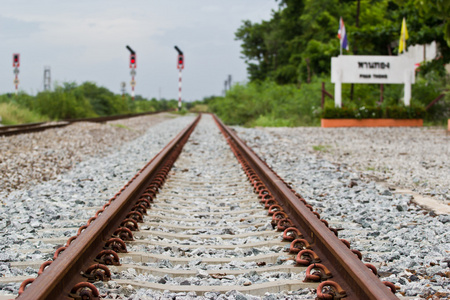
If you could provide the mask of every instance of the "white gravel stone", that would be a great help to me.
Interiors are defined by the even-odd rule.
[[[311,204],[332,227],[343,228],[338,235],[350,241],[352,246],[363,253],[363,260],[376,266],[383,280],[388,280],[400,287],[400,293],[418,299],[436,295],[445,298],[450,296],[450,254],[449,215],[437,215],[414,205],[410,196],[396,194],[385,186],[380,185],[375,181],[386,180],[388,184],[412,189],[445,203],[449,203],[449,137],[437,130],[424,128],[342,129],[325,130],[320,128],[285,128],[253,129],[236,128],[240,136]],[[73,228],[82,225],[119,189],[178,132],[191,121],[191,116],[155,125],[147,130],[146,139],[134,139],[148,129],[144,121],[131,126],[121,120],[116,122],[132,128],[142,128],[134,131],[125,128],[83,123],[45,133],[31,134],[28,139],[21,137],[0,138],[0,182],[2,186],[0,193],[0,272],[4,277],[36,275],[36,270],[32,268],[19,269],[11,266],[11,262],[49,259],[60,245],[31,240],[35,238],[68,237],[75,235]],[[219,279],[205,277],[206,271],[255,267],[255,263],[244,263],[238,258],[263,253],[279,253],[284,247],[260,247],[251,249],[215,250],[205,248],[185,249],[180,238],[178,246],[149,248],[141,245],[129,246],[132,250],[177,256],[181,253],[196,259],[185,265],[172,265],[168,260],[144,264],[151,267],[200,270],[197,275],[181,280],[164,276],[165,281],[174,284],[200,284],[204,278],[211,284],[219,284],[223,281],[242,284],[255,283],[283,275],[263,275],[247,274]],[[232,290],[226,294],[208,293],[201,297],[191,293],[156,292],[119,285],[114,280],[107,283],[95,283],[99,288],[109,290],[107,300],[125,296],[129,299],[257,299]],[[238,234],[243,232],[225,220],[212,221],[202,218],[202,210],[193,206],[191,211],[198,212],[197,225],[207,228],[217,224]],[[261,299],[310,299],[316,296],[310,289],[304,289],[293,293],[267,294]],[[236,257],[230,264],[208,265],[201,261],[205,257]],[[163,278],[149,275],[139,275],[132,268],[124,275],[142,280],[157,281]],[[0,293],[17,293],[20,283],[0,284]],[[211,244],[244,242],[238,238],[234,240],[210,239]],[[205,159],[210,151],[217,151],[217,145],[203,144]],[[210,185],[211,195],[224,196],[219,188]],[[199,181],[203,170],[198,168],[191,171]],[[196,230],[198,234],[221,234],[217,231]],[[144,229],[172,232],[159,226]],[[270,223],[257,228],[262,231],[270,229]],[[266,240],[264,238],[251,238],[247,242]],[[188,243],[199,243],[194,236]],[[184,225],[185,221],[179,220],[173,224]],[[168,203],[177,199],[175,193]],[[290,264],[284,260],[281,256],[280,263]],[[254,225],[254,220],[250,219],[247,224]],[[102,145],[94,144],[98,140],[103,141]],[[228,206],[224,198],[223,207]]]
[[[450,186],[449,139],[442,131],[424,128],[359,128],[333,129],[311,128],[280,128],[248,129],[236,127],[239,136],[284,179],[312,205],[331,226],[346,229],[339,232],[339,237],[351,241],[352,248],[362,251],[363,261],[375,265],[380,273],[381,279],[391,281],[399,287],[402,295],[426,298],[435,294],[441,297],[450,297],[450,238],[449,215],[439,215],[423,209],[412,202],[411,196],[391,193],[386,187],[377,183],[381,178],[393,184],[414,188],[426,194],[426,186],[413,184],[412,176],[427,182],[427,186],[435,190],[434,196],[444,203],[449,203],[448,187]],[[367,167],[375,168],[374,172]]]
[[[25,188],[42,181],[54,179],[60,174],[69,170],[77,163],[89,156],[100,154],[112,151],[124,143],[132,140],[146,132],[149,127],[174,117],[170,114],[163,113],[154,115],[111,121],[105,124],[80,122],[62,128],[50,129],[45,131],[5,137],[0,137],[0,196],[16,189]]]
[[[450,137],[443,128],[421,128],[407,127],[385,128],[337,128],[299,127],[297,128],[266,128],[257,130],[269,134],[276,139],[278,148],[284,149],[283,144],[288,148],[283,153],[283,157],[294,157],[302,153],[314,154],[318,157],[340,165],[344,167],[348,165],[354,170],[360,172],[361,176],[367,180],[385,181],[391,185],[407,188],[450,204]],[[257,134],[251,137],[264,143],[264,137]]]
[[[10,192],[2,190],[0,195],[2,202],[0,206],[0,267],[14,275],[22,272],[10,266],[10,262],[21,261],[45,261],[53,257],[54,251],[62,245],[52,244],[28,240],[39,236],[43,233],[35,229],[52,231],[56,228],[72,228],[66,231],[60,231],[58,236],[70,237],[77,234],[73,227],[84,225],[88,219],[94,215],[97,207],[102,206],[121,188],[180,131],[192,121],[193,117],[189,116],[163,122],[150,127],[151,123],[147,117],[141,119],[142,124],[136,128],[149,127],[139,138],[123,143],[116,140],[117,146],[112,149],[102,146],[98,149],[91,145],[89,155],[80,156],[83,160],[74,164],[72,169],[56,176],[56,179],[42,182],[34,185],[29,184],[27,189],[16,189]],[[0,285],[0,293],[12,292],[17,293],[20,283]],[[73,135],[73,140],[82,140],[82,130]],[[105,129],[105,134],[108,132],[113,136],[109,129]],[[49,134],[50,140],[55,135]],[[119,140],[125,135],[118,135]],[[95,128],[101,125],[93,124]],[[33,271],[34,276],[38,270]],[[80,145],[80,141],[74,143]],[[70,141],[69,136],[65,138]],[[45,144],[44,140],[39,142]]]

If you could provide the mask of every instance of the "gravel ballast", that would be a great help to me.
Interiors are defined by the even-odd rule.
[[[26,188],[38,182],[54,179],[60,174],[70,169],[85,157],[105,153],[112,151],[122,144],[132,140],[145,133],[150,126],[151,126],[174,117],[166,112],[154,115],[111,121],[105,124],[82,122],[75,123],[66,127],[39,132],[5,137],[0,137],[0,178],[1,194],[17,189]]]
[[[445,214],[437,215],[414,204],[410,196],[398,194],[375,181],[384,180],[391,185],[407,187],[444,203],[449,203],[449,138],[442,130],[413,128],[355,129],[288,128],[247,129],[236,127],[239,135],[281,176],[293,186],[333,227],[344,228],[338,235],[351,242],[352,247],[361,251],[365,261],[376,266],[383,280],[391,281],[400,288],[399,292],[414,299],[448,298],[450,293],[450,216]],[[101,206],[125,184],[133,175],[183,128],[194,118],[184,117],[166,121],[170,116],[158,116],[159,120],[142,122],[135,119],[136,125],[129,125],[122,119],[117,126],[83,123],[52,131],[0,139],[1,155],[0,170],[0,269],[1,277],[36,274],[33,268],[20,270],[11,266],[11,262],[45,260],[53,256],[54,249],[60,246],[30,241],[42,230],[65,228],[83,225],[96,211],[88,207]],[[0,294],[17,293],[20,283],[0,284]],[[168,292],[162,297],[188,299],[193,296],[186,293],[178,295]],[[224,299],[246,297],[238,293],[219,296]],[[68,238],[76,234],[72,231],[61,229],[62,234]],[[145,132],[145,139],[135,139]],[[211,293],[210,299],[220,297]],[[13,156],[20,152],[19,159]],[[137,296],[146,294],[138,291]],[[101,141],[101,146],[94,142]],[[206,146],[204,152],[210,151]]]
[[[390,128],[335,128],[300,127],[296,128],[266,128],[261,130],[271,135],[279,143],[285,144],[291,149],[295,148],[294,157],[304,153],[313,154],[328,161],[350,167],[354,170],[360,172],[367,180],[384,181],[390,185],[410,189],[423,195],[431,197],[444,203],[450,204],[450,135],[441,128],[394,127]],[[263,145],[264,140],[260,140]]]
[[[418,171],[420,165],[430,166],[425,174],[435,172],[441,176],[416,175],[427,180],[428,185],[439,191],[435,193],[441,201],[447,203],[449,182],[448,139],[442,132],[425,129],[395,128],[376,129],[372,128],[325,130],[318,128],[293,128],[248,129],[236,127],[237,132],[242,139],[284,179],[312,205],[331,226],[346,229],[339,232],[339,237],[350,241],[352,248],[362,251],[363,261],[375,265],[380,273],[382,280],[390,281],[400,288],[401,295],[423,299],[434,296],[434,299],[450,297],[450,216],[446,214],[437,215],[432,211],[425,210],[413,203],[410,195],[397,194],[357,170],[363,168],[366,161],[390,166],[387,177],[398,178],[396,183],[406,186],[412,179],[405,172],[405,161],[392,158],[384,153],[368,150],[391,144],[389,148],[392,156],[404,151],[408,153],[408,163],[413,173]],[[321,148],[314,150],[312,145],[329,145],[328,153]]]
[[[113,149],[104,146],[102,151],[95,150],[95,145],[89,145],[96,156],[80,156],[84,160],[74,164],[72,169],[62,174],[56,175],[56,179],[43,182],[22,190],[2,191],[1,196],[2,204],[0,208],[0,268],[2,277],[7,277],[21,275],[36,275],[36,270],[28,268],[23,271],[11,267],[10,262],[25,261],[31,262],[48,260],[53,257],[53,252],[62,245],[58,244],[53,245],[30,240],[39,236],[38,232],[42,230],[55,230],[62,228],[85,225],[88,219],[96,213],[94,207],[102,206],[121,188],[152,158],[177,134],[192,121],[194,117],[184,117],[160,123],[153,126],[145,119],[139,127],[145,126],[150,128],[138,138]],[[70,131],[66,133],[66,139],[71,141],[72,145],[84,145],[82,130],[78,129],[77,134],[69,135]],[[0,285],[0,293],[17,293],[20,283],[13,283]],[[76,235],[76,230],[60,231],[67,238]],[[118,140],[113,140],[114,134],[111,134],[111,142],[119,144],[124,135],[120,135]],[[54,137],[53,133],[49,134],[49,144]],[[45,141],[41,139],[40,143],[45,145]],[[105,130],[109,133],[109,127]]]

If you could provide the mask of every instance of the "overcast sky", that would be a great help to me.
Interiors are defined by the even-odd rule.
[[[0,94],[14,91],[12,59],[12,53],[20,53],[19,89],[34,95],[43,89],[44,66],[50,66],[52,83],[91,81],[120,94],[120,83],[125,81],[130,93],[129,51],[124,47],[129,44],[137,53],[136,93],[148,98],[178,99],[178,78],[176,45],[185,53],[185,68],[183,72],[183,100],[191,101],[212,95],[219,95],[223,89],[225,80],[230,73],[234,82],[242,82],[247,80],[246,66],[241,56],[240,41],[234,41],[234,34],[245,19],[257,22],[270,19],[272,9],[279,9],[276,0],[135,0],[131,1],[107,0],[0,0]]]

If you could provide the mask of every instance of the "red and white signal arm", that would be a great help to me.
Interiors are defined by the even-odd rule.
[[[20,65],[20,54],[18,53],[14,53],[13,56],[13,67],[19,67]]]
[[[177,68],[180,69],[184,69],[184,55],[180,54],[178,56],[178,61]]]
[[[137,64],[136,66],[136,53],[132,54],[130,54],[130,68],[136,68]]]

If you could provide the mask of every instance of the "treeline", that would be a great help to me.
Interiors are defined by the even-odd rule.
[[[216,113],[229,124],[237,124],[249,126],[285,126],[318,125],[321,116],[341,113],[333,110],[334,100],[326,98],[325,111],[321,107],[321,86],[324,81],[326,89],[333,94],[334,86],[330,81],[331,58],[340,54],[340,45],[337,36],[339,18],[343,17],[350,46],[349,51],[343,50],[343,54],[364,55],[397,55],[402,18],[406,18],[409,35],[406,45],[423,44],[437,42],[440,54],[435,60],[422,64],[417,71],[416,83],[412,87],[412,109],[403,107],[403,85],[384,85],[383,103],[380,99],[380,85],[371,84],[343,84],[342,98],[347,114],[354,112],[356,116],[365,114],[372,115],[391,114],[412,116],[411,111],[431,122],[440,123],[450,117],[450,99],[448,95],[425,113],[424,109],[435,98],[449,89],[447,76],[444,65],[450,62],[450,1],[414,0],[279,0],[279,10],[273,11],[271,20],[255,23],[246,20],[236,32],[236,40],[241,41],[242,53],[246,63],[249,76],[249,83],[234,86],[224,97],[209,98],[205,100],[210,110]]]
[[[437,42],[441,56],[434,66],[439,72],[444,73],[444,64],[450,63],[450,6],[448,1],[416,0],[370,0],[366,1],[356,0],[347,1],[339,0],[280,0],[280,10],[274,11],[271,20],[258,23],[244,21],[242,26],[236,31],[236,39],[241,41],[242,52],[247,64],[250,81],[270,79],[280,84],[310,82],[314,76],[328,75],[330,71],[331,57],[339,55],[340,49],[337,34],[340,16],[344,20],[350,47],[349,51],[344,50],[343,54],[376,55],[397,55],[401,21],[405,17],[409,34],[408,45],[423,44]]]
[[[0,116],[2,119],[2,124],[13,124],[53,120],[72,119],[134,113],[170,110],[176,110],[177,104],[177,100],[166,100],[146,99],[137,95],[133,101],[129,95],[124,96],[115,94],[106,88],[97,86],[94,82],[85,82],[80,85],[72,82],[56,86],[53,91],[48,91],[40,92],[34,96],[22,92],[17,95],[11,94],[0,95]]]

